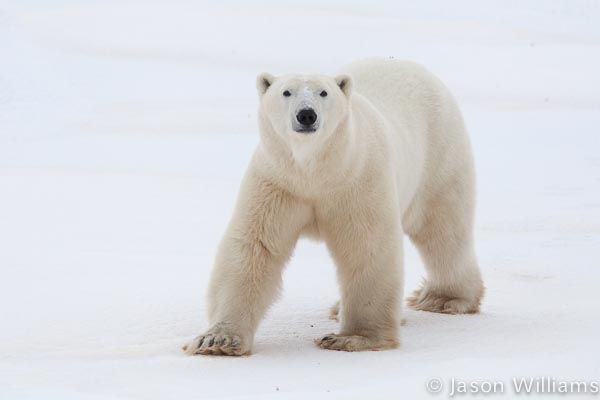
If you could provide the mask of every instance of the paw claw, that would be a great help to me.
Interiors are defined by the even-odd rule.
[[[387,339],[374,339],[363,336],[355,335],[343,335],[332,334],[324,336],[320,339],[316,339],[315,342],[321,348],[330,350],[347,351],[382,350],[394,348],[398,347],[398,343],[394,338],[393,340]]]
[[[183,347],[184,352],[189,355],[227,355],[236,356],[248,354],[250,350],[240,336],[228,334],[218,327],[213,329],[213,331],[197,337]]]
[[[415,291],[411,297],[407,298],[407,304],[412,308],[419,311],[426,311],[449,314],[470,314],[479,312],[479,308],[484,289],[482,285],[478,292],[473,295],[468,295],[461,297],[444,294],[438,290],[430,289],[426,281],[421,288]]]

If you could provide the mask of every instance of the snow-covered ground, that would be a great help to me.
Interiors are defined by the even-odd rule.
[[[173,399],[196,398],[280,399],[353,398],[430,398],[424,384],[431,378],[442,378],[444,398],[451,378],[505,382],[504,398],[512,398],[511,376],[549,376],[564,380],[600,380],[600,4],[593,1],[476,1],[360,2],[306,0],[299,4],[280,2],[102,1],[38,1],[0,2],[0,399]],[[257,140],[255,78],[259,72],[318,71],[331,74],[344,63],[364,56],[393,56],[422,62],[443,79],[458,97],[469,126],[477,160],[479,192],[477,246],[487,288],[481,315],[451,316],[406,310],[401,349],[383,352],[348,353],[320,350],[311,340],[338,327],[327,319],[327,309],[337,298],[334,266],[322,245],[301,241],[285,274],[283,295],[259,329],[253,356],[240,358],[187,357],[179,347],[205,328],[204,294],[216,247],[231,213],[240,179]],[[416,288],[424,272],[416,252],[407,241],[406,293]]]

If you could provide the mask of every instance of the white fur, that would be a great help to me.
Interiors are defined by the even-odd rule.
[[[336,263],[342,296],[339,311],[341,325],[339,334],[326,335],[316,343],[323,348],[348,351],[385,349],[399,346],[398,331],[403,289],[403,234],[407,234],[419,249],[427,268],[427,280],[408,302],[414,309],[448,313],[476,313],[484,290],[473,247],[473,217],[475,192],[474,169],[470,146],[459,110],[452,96],[440,81],[416,63],[389,60],[369,59],[346,66],[336,78],[320,75],[289,75],[277,77],[264,73],[258,77],[260,145],[256,150],[243,182],[235,212],[218,250],[208,295],[210,329],[184,347],[188,354],[218,354],[239,355],[251,352],[254,335],[260,321],[278,293],[282,270],[300,236],[306,235],[325,241]],[[309,106],[317,112],[318,130],[309,134],[297,132],[296,112]],[[319,95],[325,89],[327,97]],[[282,96],[287,89],[289,97]]]

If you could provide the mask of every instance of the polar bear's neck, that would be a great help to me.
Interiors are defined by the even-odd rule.
[[[272,176],[283,183],[287,187],[294,187],[296,191],[306,195],[314,194],[324,191],[328,191],[342,184],[347,184],[355,177],[359,176],[363,157],[358,157],[358,149],[360,145],[355,134],[351,113],[348,118],[341,122],[331,134],[321,140],[316,137],[300,137],[287,143],[273,141],[268,139],[263,148],[271,165],[269,169]],[[268,135],[269,139],[275,136]]]

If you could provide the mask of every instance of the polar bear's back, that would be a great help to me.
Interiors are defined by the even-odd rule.
[[[425,68],[414,62],[386,59],[366,59],[348,65],[340,71],[353,77],[354,93],[367,100],[390,125],[392,130],[390,139],[396,150],[397,157],[398,189],[401,194],[401,209],[405,210],[426,201],[424,193],[435,194],[457,175],[470,187],[475,177],[460,170],[472,171],[472,157],[469,142],[460,111],[453,97],[443,83]],[[362,102],[356,102],[357,107]]]

